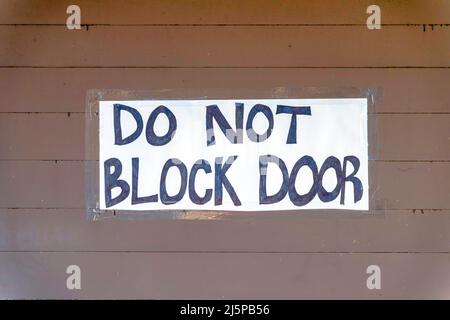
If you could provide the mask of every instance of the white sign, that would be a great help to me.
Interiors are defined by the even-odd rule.
[[[312,209],[342,209],[369,210],[368,170],[367,99],[353,99],[306,99],[182,100],[100,101],[99,110],[99,189],[100,210],[205,210],[250,211]]]

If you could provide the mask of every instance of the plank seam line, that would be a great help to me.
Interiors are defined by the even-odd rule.
[[[0,69],[19,69],[17,68],[25,69],[449,69],[450,66],[373,66],[266,66],[268,65],[262,66],[167,66],[163,65],[159,66],[67,66],[48,66],[42,65],[38,66],[28,65],[0,65]]]
[[[141,23],[143,24],[135,23],[85,23],[79,25],[83,28],[98,27],[367,27],[366,23],[152,23]],[[381,26],[384,27],[446,27],[450,26],[450,23],[382,23]],[[36,27],[66,27],[66,24],[60,23],[0,23],[0,26]]]
[[[173,251],[169,250],[165,251],[157,250],[154,251],[150,250],[110,250],[67,250],[69,251],[60,250],[0,250],[0,253],[123,253],[140,254],[144,253],[149,254],[346,254],[350,255],[357,254],[413,254],[411,255],[420,254],[450,254],[450,251],[366,251],[294,251],[232,251],[234,250],[203,251],[187,250],[183,251],[175,250]]]

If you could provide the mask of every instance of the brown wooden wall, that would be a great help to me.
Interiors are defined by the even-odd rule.
[[[450,298],[450,0],[395,1],[203,0],[106,1],[0,0],[0,298],[399,298]],[[381,87],[383,92],[377,111],[379,155],[371,164],[377,171],[377,199],[386,208],[385,212],[371,215],[303,212],[266,215],[262,218],[218,221],[193,220],[86,221],[84,206],[84,112],[86,90],[96,88],[147,89],[211,87],[230,91],[234,88],[265,88],[274,86]],[[82,290],[66,290],[66,266],[78,264],[82,271]],[[371,264],[380,265],[382,274],[382,290],[366,289],[366,267]],[[69,3],[81,6],[82,30],[68,31],[65,25]],[[381,6],[382,30],[367,30],[366,9],[372,2]]]

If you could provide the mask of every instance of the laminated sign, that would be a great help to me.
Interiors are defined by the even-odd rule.
[[[99,101],[99,206],[101,210],[205,210],[250,211],[314,209],[344,209],[369,210],[367,113],[367,98],[362,98],[340,99],[284,99],[164,100]]]

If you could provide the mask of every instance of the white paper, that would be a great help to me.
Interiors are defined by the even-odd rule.
[[[183,100],[113,101],[99,101],[99,192],[100,210],[204,210],[257,211],[312,209],[338,209],[369,210],[367,114],[367,99],[303,99]],[[114,127],[114,104],[124,105],[134,109],[142,119],[143,127],[135,141],[123,145],[117,145]],[[150,114],[160,106],[168,108],[176,120],[176,129],[169,142],[163,145],[151,145],[145,136]],[[206,123],[207,106],[216,105],[232,129],[236,129],[236,103],[243,104],[243,143],[231,143],[223,133],[214,117],[212,121],[215,144],[208,146]],[[256,105],[264,105],[273,116],[273,128],[269,137],[263,142],[254,142],[249,139],[246,127],[249,112]],[[186,181],[186,190],[173,200],[180,190],[181,180],[180,170],[176,167],[169,169],[164,183],[167,193],[163,204],[161,189],[161,174],[164,163],[173,158],[181,160],[180,166],[185,166],[188,180],[192,167],[200,158],[210,163],[211,173],[207,173],[202,169],[198,170],[193,182]],[[266,172],[266,194],[271,197],[284,187],[277,202],[262,201],[260,186],[260,156],[275,155],[285,163],[289,179],[283,180],[281,171],[276,163],[269,163]],[[327,169],[322,176],[322,187],[313,182],[313,171],[307,166],[300,167],[295,180],[290,177],[295,163],[305,156],[310,156],[317,165],[316,177],[327,157],[334,157],[338,159],[340,171],[332,168]],[[216,158],[223,158],[222,163],[232,156],[237,157],[225,174],[239,201],[233,201],[227,188],[222,184],[222,196],[220,205],[219,188],[216,184]],[[121,110],[120,115],[122,138],[126,138],[136,130],[138,124],[129,111]],[[157,137],[165,136],[169,128],[168,116],[161,112],[149,126]],[[343,172],[344,158],[349,156],[357,157],[360,165],[352,180],[359,182],[362,189],[359,200],[355,202],[355,183],[346,179],[355,169],[351,161],[346,161],[346,177]],[[114,185],[117,179],[113,177],[116,166],[108,167],[105,173],[105,162],[112,158],[118,159],[123,167],[118,179],[123,180],[122,186],[129,185],[129,191]],[[255,133],[262,134],[267,130],[269,122],[262,112],[258,112],[253,120],[252,127]],[[279,105],[295,107],[309,107],[311,115],[276,113]],[[139,158],[139,174],[135,177],[137,189],[133,198],[132,158]],[[287,144],[292,117],[296,118],[296,131]],[[313,197],[307,204],[304,195],[308,193],[314,184]],[[123,200],[116,203],[110,202],[122,192]],[[198,199],[206,195],[206,189],[210,189],[211,197],[202,199],[200,205]],[[190,187],[197,196],[196,204],[190,197]],[[345,186],[345,195],[341,204],[342,186]],[[109,187],[105,187],[105,176],[108,176]],[[327,194],[333,190],[337,189],[337,194]],[[325,201],[319,199],[319,189]],[[110,197],[107,202],[105,195],[109,193]]]

